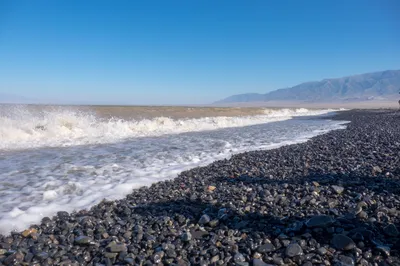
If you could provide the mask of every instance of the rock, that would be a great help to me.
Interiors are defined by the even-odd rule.
[[[211,219],[210,218],[207,214],[203,214],[205,215],[202,215],[198,222],[198,223],[202,225],[205,224],[209,223]]]
[[[31,229],[28,229],[22,232],[21,235],[26,238],[27,237],[32,235],[30,234],[35,234],[37,233],[37,229],[33,228],[29,228]]]
[[[327,249],[323,247],[322,247],[317,250],[318,254],[322,255],[322,256],[326,254],[327,253]]]
[[[377,250],[383,254],[387,257],[391,256],[390,255],[390,247],[381,245],[379,245],[376,247],[376,251]]]
[[[237,253],[235,254],[233,259],[235,263],[239,264],[245,262],[245,256],[244,258],[243,254],[239,253]]]
[[[342,250],[349,250],[354,249],[356,245],[355,244],[352,239],[342,234],[336,234],[338,235],[334,235],[331,242],[333,246],[337,249]]]
[[[288,245],[285,251],[285,255],[288,257],[292,257],[299,256],[303,255],[303,251],[300,245],[296,244],[297,243],[293,243],[289,245]]]
[[[271,243],[267,243],[262,245],[257,248],[257,251],[264,254],[266,253],[275,251],[275,246]]]
[[[378,166],[374,166],[373,168],[373,172],[378,173],[382,173],[382,171],[380,167]]]
[[[209,185],[211,186],[208,186],[207,190],[211,192],[215,190],[216,188],[216,186],[215,186]]]
[[[36,258],[40,261],[47,260],[45,259],[49,258],[49,254],[46,252],[40,252],[35,254],[35,258]]]
[[[265,262],[260,259],[253,259],[252,264],[254,266],[273,266],[273,265],[265,263]]]
[[[217,263],[215,262],[219,261],[219,255],[216,255],[212,257],[210,262],[213,263]]]
[[[332,185],[331,187],[335,193],[340,194],[342,194],[344,190],[344,187],[339,186],[335,185]]]
[[[215,219],[213,221],[212,219],[209,223],[210,228],[211,227],[215,227],[219,224],[219,220]]]
[[[340,255],[337,260],[337,264],[334,265],[341,266],[354,266],[355,264],[354,259],[348,256]]]
[[[93,239],[87,236],[77,236],[79,237],[75,238],[74,243],[80,245],[89,245],[93,243]]]
[[[399,235],[399,231],[398,230],[394,224],[388,224],[383,230],[385,234],[391,237],[397,237]]]
[[[19,252],[16,252],[12,254],[8,256],[7,256],[3,262],[6,265],[19,265],[23,262],[24,256],[24,255]]]
[[[192,240],[192,236],[190,232],[184,232],[181,237],[182,241],[187,242],[191,241]]]
[[[117,243],[114,241],[112,241],[106,248],[108,252],[117,253],[123,252],[127,252],[127,248],[125,244],[121,243]]]
[[[118,253],[106,252],[104,253],[104,257],[111,259],[116,258],[118,255]]]
[[[311,218],[305,222],[306,226],[310,228],[322,227],[326,227],[331,225],[334,221],[331,216],[323,215],[319,215]]]

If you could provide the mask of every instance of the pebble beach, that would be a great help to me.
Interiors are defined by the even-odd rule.
[[[274,150],[254,151],[234,155],[229,159],[217,161],[205,167],[198,167],[181,173],[175,179],[155,183],[150,186],[134,190],[125,199],[114,201],[103,201],[90,209],[69,213],[60,210],[55,217],[47,217],[23,231],[0,236],[0,265],[241,265],[306,265],[400,265],[400,112],[395,110],[353,110],[338,112],[332,119],[350,121],[345,129],[335,130],[315,137],[304,143],[284,146]]]

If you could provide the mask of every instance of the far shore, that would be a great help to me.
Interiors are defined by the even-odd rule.
[[[392,100],[382,100],[360,101],[352,101],[330,102],[309,102],[287,101],[279,101],[257,102],[229,103],[223,103],[211,105],[217,107],[255,107],[286,108],[335,108],[358,109],[398,109],[399,107],[398,99],[394,99]]]

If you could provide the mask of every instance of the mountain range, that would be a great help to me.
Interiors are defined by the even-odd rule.
[[[0,103],[8,103],[12,104],[16,103],[23,104],[30,103],[34,103],[38,100],[33,99],[18,95],[6,93],[1,93],[0,91]]]
[[[384,71],[363,74],[344,77],[340,78],[326,79],[319,81],[306,82],[289,88],[280,89],[263,94],[253,93],[248,93],[231,96],[217,102],[215,104],[226,103],[244,103],[255,102],[284,101],[315,102],[313,103],[336,101],[354,101],[377,100],[383,100],[392,98],[393,96],[398,97],[400,89],[400,70],[388,70]]]

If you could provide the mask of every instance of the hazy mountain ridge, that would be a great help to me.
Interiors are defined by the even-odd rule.
[[[0,103],[6,104],[4,103],[13,104],[22,104],[31,103],[35,103],[38,101],[35,99],[33,99],[18,95],[6,93],[1,93],[0,91]]]
[[[274,101],[306,101],[313,102],[349,100],[384,99],[397,94],[400,89],[400,70],[389,70],[357,75],[344,77],[340,78],[326,79],[319,81],[307,82],[288,88],[280,89],[264,94],[251,93],[245,94],[234,95],[217,102],[218,103],[249,102]]]

